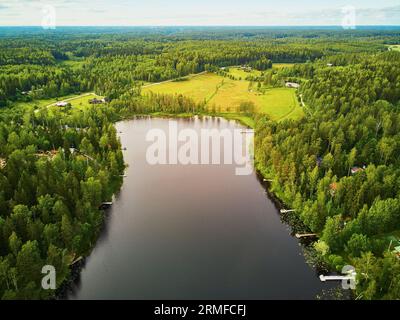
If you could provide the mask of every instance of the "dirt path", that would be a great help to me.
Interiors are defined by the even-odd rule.
[[[64,102],[73,101],[73,100],[88,96],[98,96],[93,92],[89,93],[87,93],[74,97],[66,99],[59,101],[58,101],[47,106],[44,108],[48,108],[54,106],[58,103],[60,102]]]
[[[304,110],[311,116],[312,114],[310,110],[309,110],[304,102],[303,98],[303,94],[301,94],[299,95],[301,100],[301,104]]]

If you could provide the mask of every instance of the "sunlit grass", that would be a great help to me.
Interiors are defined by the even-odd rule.
[[[400,51],[400,45],[393,45],[389,46],[390,49],[394,51]]]
[[[274,120],[279,121],[287,118],[292,119],[296,119],[302,117],[304,113],[297,100],[295,89],[283,88],[273,88],[269,89],[263,94],[257,92],[256,88],[249,88],[249,81],[240,81],[234,80],[210,73],[195,76],[184,81],[168,82],[146,87],[142,91],[143,94],[153,93],[172,94],[181,94],[191,98],[197,102],[207,102],[208,109],[214,112],[237,113],[241,103],[250,101],[254,103],[257,112],[264,113]]]
[[[198,103],[204,102],[211,98],[216,91],[218,87],[225,78],[219,76],[212,73],[207,73],[179,81],[167,82],[159,84],[148,86],[143,87],[142,94],[148,94],[151,92],[155,93],[172,94],[181,94],[190,97]]]
[[[252,76],[259,76],[261,75],[261,71],[255,70],[254,69],[250,71],[245,71],[240,68],[236,67],[232,67],[230,68],[228,73],[233,76],[238,80],[245,80],[247,77]]]
[[[275,69],[290,68],[292,67],[296,64],[290,63],[274,63],[273,65],[273,69]]]

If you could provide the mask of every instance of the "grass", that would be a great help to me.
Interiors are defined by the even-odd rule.
[[[393,45],[389,46],[390,49],[394,51],[400,51],[400,45]]]
[[[241,103],[250,101],[255,104],[257,112],[264,113],[270,116],[272,120],[280,121],[284,119],[297,119],[304,115],[303,110],[300,106],[296,98],[295,89],[285,88],[274,88],[266,90],[265,94],[258,93],[256,90],[249,90],[249,82],[232,80],[212,73],[208,73],[189,78],[185,81],[173,82],[167,82],[142,88],[143,95],[150,92],[168,94],[181,94],[190,97],[197,102],[202,102],[206,101],[209,109],[221,113],[234,114],[238,115],[237,111]],[[248,118],[244,120],[248,122]]]
[[[13,106],[18,107],[22,107],[33,108],[38,107],[40,108],[48,106],[62,100],[63,99],[69,99],[77,96],[75,95],[70,95],[60,98],[40,99],[35,100],[28,102],[18,102],[13,104]]]
[[[85,61],[86,60],[83,59],[79,60],[62,60],[57,63],[61,66],[66,66],[70,67],[70,68],[75,70],[80,68],[84,65]]]
[[[70,95],[62,97],[56,98],[44,99],[40,99],[28,102],[20,102],[13,104],[13,107],[30,108],[38,109],[47,107],[50,108],[60,108],[54,105],[60,101],[66,101],[70,103],[73,108],[80,109],[86,108],[90,106],[89,100],[95,98],[100,99],[104,97],[93,94],[87,93],[81,95]]]
[[[229,70],[228,74],[232,75],[233,76],[237,79],[244,80],[249,76],[260,76],[261,74],[261,72],[257,70],[252,69],[254,70],[247,72],[239,68],[235,67],[230,67]]]
[[[296,90],[288,88],[274,88],[266,91],[265,95],[261,95],[256,97],[258,101],[256,104],[260,106],[259,112],[267,114],[274,120],[293,119],[299,118],[304,115],[302,108],[301,108],[296,96]]]
[[[93,94],[85,96],[82,96],[82,95],[68,100],[68,101],[71,105],[73,108],[80,109],[86,108],[90,106],[89,100],[96,98],[98,99],[102,99],[104,97]]]
[[[193,76],[182,81],[171,82],[167,82],[155,85],[148,86],[144,86],[142,90],[142,94],[147,94],[150,92],[156,93],[171,94],[181,94],[190,97],[195,101],[199,103],[209,100],[213,95],[216,91],[218,85],[219,86],[224,78],[211,73],[206,73],[197,76]]]
[[[218,90],[212,98],[208,101],[208,105],[210,108],[215,106],[217,110],[224,112],[230,112],[238,110],[239,107],[242,102],[252,101],[252,95],[248,90],[248,86],[249,86],[247,81],[239,81],[231,80],[225,77],[224,83]]]
[[[224,112],[226,113],[219,113],[221,114],[216,113],[215,116],[219,116],[230,120],[235,120],[239,122],[245,126],[252,128],[255,128],[255,120],[252,118],[242,114],[236,113],[230,113]]]
[[[294,66],[296,64],[290,63],[274,63],[273,65],[273,69],[277,69],[290,68]]]

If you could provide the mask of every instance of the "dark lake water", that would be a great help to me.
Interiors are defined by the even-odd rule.
[[[70,299],[314,299],[327,285],[320,282],[318,275],[305,261],[299,241],[291,235],[290,228],[281,221],[277,208],[269,198],[255,173],[248,176],[235,176],[235,165],[149,165],[146,159],[146,150],[152,142],[146,142],[146,134],[150,128],[159,128],[168,132],[169,119],[137,119],[116,124],[124,147],[128,148],[124,153],[125,160],[129,166],[123,186],[108,214],[105,229],[82,271],[80,279],[69,296]],[[179,126],[199,130],[203,128],[229,129],[242,128],[239,124],[228,120],[208,118],[204,119],[176,120]]]

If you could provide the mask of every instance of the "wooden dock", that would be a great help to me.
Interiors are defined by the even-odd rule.
[[[317,237],[318,235],[314,233],[302,234],[298,234],[298,233],[294,236],[296,236],[296,238],[300,239],[313,237]]]
[[[283,209],[279,211],[281,212],[279,213],[284,214],[294,212],[296,212],[296,210],[291,209],[293,210],[287,210]]]
[[[70,263],[70,266],[73,266],[79,262],[83,260],[83,257],[81,256],[79,257]]]
[[[113,204],[113,202],[103,202],[99,207],[100,210],[103,210],[108,208],[112,206]]]
[[[356,279],[356,274],[350,274],[352,275],[342,276],[328,276],[320,275],[320,278],[321,282],[334,281],[355,281]]]

